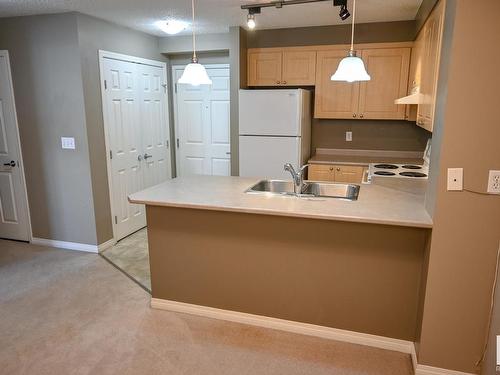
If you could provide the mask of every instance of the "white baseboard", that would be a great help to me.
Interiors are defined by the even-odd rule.
[[[151,298],[151,305],[152,308],[190,314],[262,327],[329,339],[379,348],[401,352],[410,354],[414,347],[413,342],[373,335],[304,323],[263,316],[232,311],[190,304],[173,301]]]
[[[474,375],[476,374],[462,372],[458,371],[440,368],[425,365],[417,364],[416,367],[415,371],[415,375]]]
[[[98,252],[101,252],[115,245],[116,243],[116,242],[113,237],[112,239],[109,240],[99,245],[98,246]]]
[[[60,248],[70,250],[74,250],[94,253],[98,253],[100,248],[96,245],[86,244],[71,242],[46,239],[33,237],[31,242],[32,244],[44,246]]]
[[[177,312],[251,325],[311,336],[373,347],[405,353],[410,355],[414,367],[415,375],[475,375],[472,374],[418,364],[414,343],[413,342],[368,334],[298,322],[263,316],[197,305],[154,298],[151,298],[151,308]]]

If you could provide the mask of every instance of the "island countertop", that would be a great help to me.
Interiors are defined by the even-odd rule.
[[[136,193],[129,195],[129,202],[154,206],[161,206],[223,211],[317,219],[368,223],[411,227],[432,228],[432,220],[425,208],[423,195],[408,192],[374,184],[361,184],[358,200],[352,201],[330,198],[299,198],[292,196],[284,196],[264,194],[248,194],[244,191],[261,179],[255,178],[208,176],[189,176],[176,178]]]

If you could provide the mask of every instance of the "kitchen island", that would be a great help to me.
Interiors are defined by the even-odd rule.
[[[147,214],[153,307],[237,320],[242,316],[249,321],[260,322],[274,317],[290,327],[294,324],[290,322],[352,331],[409,341],[416,340],[419,313],[423,296],[422,274],[425,270],[426,249],[432,222],[423,205],[423,195],[376,185],[362,185],[357,201],[322,198],[309,199],[265,194],[246,194],[245,190],[259,180],[250,178],[200,176],[175,179],[131,195],[129,201],[147,205]]]

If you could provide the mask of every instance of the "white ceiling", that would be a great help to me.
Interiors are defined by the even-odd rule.
[[[0,0],[0,17],[76,11],[159,36],[167,36],[154,26],[153,22],[170,17],[190,22],[190,0]],[[257,16],[257,28],[276,28],[341,24],[338,14],[339,8],[334,8],[331,1],[286,6],[281,9],[271,8],[262,8],[262,14]],[[195,0],[197,11],[197,28],[200,33],[208,33],[227,32],[229,27],[238,25],[246,27],[246,12],[240,9],[241,5],[252,3],[267,2],[267,0]],[[422,0],[358,0],[356,22],[360,23],[407,20],[414,19]],[[349,10],[352,10],[352,0],[349,0]],[[344,23],[350,23],[352,18],[348,18]]]

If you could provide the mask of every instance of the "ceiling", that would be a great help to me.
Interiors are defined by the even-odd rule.
[[[76,11],[93,16],[125,26],[159,36],[167,36],[154,26],[154,22],[162,19],[173,18],[190,22],[190,0],[0,0],[0,16],[3,17]],[[352,17],[345,21],[341,21],[338,15],[339,8],[334,8],[329,0],[324,2],[285,6],[281,9],[271,8],[262,8],[262,14],[257,16],[257,28],[278,28],[327,25],[346,23],[351,23]],[[210,33],[227,32],[230,26],[246,26],[246,12],[240,9],[241,5],[252,3],[266,2],[268,0],[196,0],[197,20],[197,30],[201,33]],[[422,0],[358,0],[356,22],[364,23],[371,22],[396,21],[414,19]],[[352,13],[352,0],[349,0],[349,9]],[[188,29],[182,33],[189,33]]]

